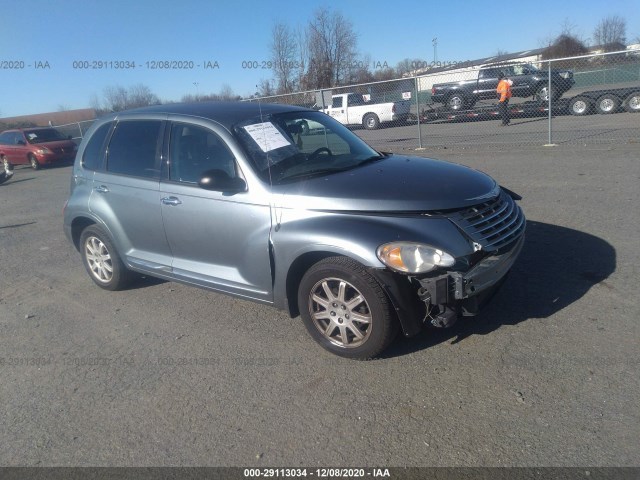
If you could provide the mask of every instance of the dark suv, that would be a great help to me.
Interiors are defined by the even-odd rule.
[[[70,137],[66,137],[54,128],[48,127],[30,128],[7,130],[0,134],[0,158],[7,169],[13,165],[28,164],[34,169],[38,169],[44,165],[58,164],[66,162],[72,162],[77,151],[77,146]]]
[[[524,243],[525,217],[515,201],[518,197],[482,172],[443,161],[377,152],[337,121],[323,113],[299,107],[268,104],[219,102],[155,106],[116,114],[97,120],[80,146],[71,177],[71,194],[64,210],[64,232],[81,254],[87,273],[98,286],[108,290],[124,289],[134,272],[185,283],[280,307],[294,316],[300,314],[313,339],[335,354],[355,358],[369,358],[382,352],[400,328],[406,337],[417,334],[425,324],[447,328],[461,315],[474,315],[503,281]]]

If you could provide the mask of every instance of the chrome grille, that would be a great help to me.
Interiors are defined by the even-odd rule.
[[[484,251],[496,251],[516,240],[524,233],[526,221],[523,212],[511,197],[502,190],[499,196],[493,199],[449,215],[449,219],[468,235],[474,242],[480,245]]]

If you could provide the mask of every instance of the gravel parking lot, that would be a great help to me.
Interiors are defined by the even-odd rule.
[[[525,198],[520,202],[529,220],[525,247],[506,284],[483,315],[459,323],[450,330],[398,340],[382,359],[358,363],[333,356],[312,342],[300,320],[268,307],[177,284],[143,278],[127,291],[110,293],[96,287],[84,271],[79,254],[65,241],[61,212],[69,187],[70,167],[36,171],[17,167],[13,180],[0,187],[0,393],[4,406],[0,415],[0,464],[32,466],[185,466],[640,466],[639,301],[638,297],[640,144],[626,141],[570,142],[551,148],[482,145],[479,132],[460,140],[460,148],[431,148],[418,153],[480,168]],[[404,138],[404,128],[357,133],[378,138],[376,146],[408,153],[408,144],[384,140]],[[603,119],[595,116],[571,121],[597,122]]]

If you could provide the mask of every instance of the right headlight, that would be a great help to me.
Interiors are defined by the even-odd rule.
[[[405,273],[411,273],[415,274],[428,272],[439,267],[449,267],[454,265],[455,261],[454,257],[442,250],[423,244],[412,242],[394,242],[382,245],[377,250],[377,256],[383,264],[394,270]]]

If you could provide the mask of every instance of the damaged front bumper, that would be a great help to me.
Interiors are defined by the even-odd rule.
[[[416,335],[426,321],[435,327],[444,328],[452,326],[460,316],[472,316],[477,314],[498,289],[521,252],[526,237],[522,234],[514,246],[504,253],[487,256],[465,272],[450,271],[435,277],[421,278],[402,276],[401,278],[390,272],[378,271],[376,275],[387,292],[396,310],[405,336]]]
[[[440,277],[419,279],[421,287],[418,294],[422,301],[427,302],[432,305],[438,306],[440,310],[451,310],[458,314],[466,316],[472,316],[477,314],[484,303],[491,296],[509,271],[521,252],[525,238],[523,234],[518,240],[515,246],[505,253],[486,257],[468,271],[464,272],[448,272]]]

